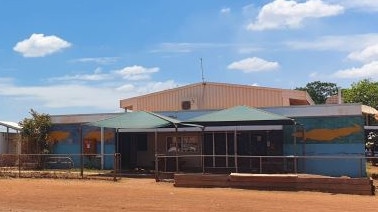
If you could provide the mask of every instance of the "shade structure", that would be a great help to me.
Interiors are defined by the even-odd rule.
[[[136,111],[134,112],[127,112],[118,116],[106,119],[93,122],[86,124],[88,125],[107,128],[124,129],[152,129],[170,127],[176,128],[181,126],[188,127],[202,127],[199,125],[187,123],[183,123],[179,120],[175,119],[165,116],[150,112],[142,111]]]
[[[291,125],[295,123],[293,119],[280,115],[272,113],[258,109],[245,106],[238,106],[218,111],[207,114],[190,119],[185,123],[199,124],[205,126],[216,126],[239,125]]]
[[[0,121],[0,126],[4,126],[4,127],[13,129],[18,131],[19,130],[23,129],[22,128],[18,123],[6,121]]]

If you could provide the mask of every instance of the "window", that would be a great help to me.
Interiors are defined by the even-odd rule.
[[[167,143],[167,152],[198,152],[199,150],[198,137],[194,136],[182,136],[180,137],[167,137],[166,141]]]
[[[182,110],[190,110],[191,108],[191,101],[182,101],[181,106]]]

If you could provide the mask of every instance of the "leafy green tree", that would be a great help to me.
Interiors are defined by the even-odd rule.
[[[48,137],[48,133],[51,126],[52,125],[50,116],[47,114],[41,114],[32,109],[29,113],[33,117],[29,118],[24,118],[23,121],[19,122],[19,124],[22,128],[21,133],[22,138],[26,139],[32,144],[35,149],[33,149],[34,153],[38,153],[41,154],[45,153],[49,153]]]
[[[374,82],[370,79],[364,79],[360,81],[352,84],[350,89],[345,89],[343,90],[343,94],[344,102],[349,103],[359,103],[370,106],[377,109],[378,107],[378,82]]]
[[[299,87],[294,89],[296,90],[307,91],[310,96],[315,103],[316,104],[323,104],[325,103],[327,98],[333,95],[336,95],[338,91],[337,85],[335,83],[316,81],[308,83],[307,83],[305,87]]]

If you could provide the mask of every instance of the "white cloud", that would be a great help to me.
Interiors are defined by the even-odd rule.
[[[100,69],[96,69],[93,74],[82,74],[70,75],[66,75],[61,77],[57,77],[49,79],[51,81],[100,81],[112,79],[115,77],[111,76],[111,74],[103,73],[102,73]]]
[[[61,108],[80,107],[95,108],[104,110],[113,111],[119,108],[119,99],[129,98],[137,95],[141,95],[162,90],[176,87],[178,85],[172,79],[165,82],[154,82],[150,81],[146,83],[132,84],[125,84],[121,86],[104,86],[98,85],[94,86],[70,84],[64,84],[45,86],[17,86],[10,80],[6,79],[2,80],[0,77],[0,81],[7,82],[0,84],[0,96],[7,96],[7,99],[16,99],[21,100],[24,102],[32,102],[36,104],[29,107],[32,108],[36,105],[41,105],[48,108]]]
[[[378,44],[370,46],[369,46],[360,51],[355,51],[349,54],[348,57],[349,59],[354,60],[365,62],[369,62],[371,61],[378,60]]]
[[[378,9],[378,1],[376,0],[331,0],[334,2],[344,6],[346,8],[355,8],[368,11],[377,11]]]
[[[308,18],[319,18],[337,15],[343,13],[344,9],[341,5],[333,5],[325,3],[320,0],[309,0],[303,3],[299,3],[293,0],[276,0],[272,2],[263,6],[256,19],[255,23],[250,23],[247,27],[248,30],[266,30],[270,29],[291,28],[295,28],[300,27],[303,21]]]
[[[97,57],[93,58],[82,58],[74,60],[72,61],[75,62],[81,62],[86,63],[88,62],[95,63],[103,65],[111,64],[117,62],[119,58],[117,57]]]
[[[231,9],[229,8],[222,8],[220,11],[221,14],[229,14],[231,11]]]
[[[313,72],[309,74],[310,79],[311,78],[315,78],[319,76],[319,73],[317,72]]]
[[[368,34],[358,34],[354,35],[336,36],[325,36],[310,40],[306,41],[299,41],[297,40],[284,43],[289,47],[295,49],[304,50],[308,50],[329,51],[327,50],[336,51],[355,51],[358,49],[362,49],[374,44],[378,43],[378,33],[370,33]]]
[[[378,79],[378,61],[373,61],[373,62],[366,64],[361,67],[357,68],[353,68],[342,70],[340,70],[334,73],[333,76],[339,78],[348,78],[352,79],[361,78],[371,78]]]
[[[70,47],[71,45],[70,43],[58,37],[53,35],[51,36],[46,36],[43,34],[32,34],[29,38],[24,40],[17,43],[13,49],[15,51],[20,53],[25,57],[43,57],[47,55],[52,54],[56,52],[61,51],[62,49]]]
[[[150,68],[146,68],[141,66],[133,65],[135,66],[125,67],[119,70],[112,71],[108,73],[103,73],[101,69],[102,68],[98,68],[91,74],[83,74],[67,75],[59,77],[50,78],[49,81],[66,81],[71,82],[76,81],[74,82],[96,81],[108,81],[113,80],[124,79],[132,81],[144,80],[148,80],[150,79],[152,74],[158,72],[160,68],[156,67]]]
[[[138,86],[135,90],[138,95],[141,95],[153,92],[155,92],[170,89],[180,86],[184,85],[183,84],[179,84],[172,80],[167,80],[169,81],[159,82],[149,82],[145,84],[142,85],[144,86]]]
[[[171,42],[173,43],[161,43],[156,49],[149,51],[152,53],[162,53],[160,52],[169,53],[189,53],[198,50],[206,49],[225,48],[229,48],[248,49],[250,52],[253,48],[253,51],[262,50],[255,46],[247,43],[184,43],[186,42],[180,43],[175,43]]]
[[[265,71],[274,70],[279,68],[279,64],[276,62],[271,62],[255,57],[251,57],[253,58],[248,58],[235,62],[234,62],[229,65],[228,64],[228,69],[231,69],[240,70],[246,73],[255,72]]]
[[[260,51],[263,49],[255,47],[251,47],[245,46],[247,47],[242,47],[238,49],[238,53],[243,54],[250,54],[254,52]]]
[[[159,67],[147,68],[141,66],[133,65],[135,66],[126,67],[120,70],[117,70],[113,72],[119,75],[124,79],[131,80],[146,80],[150,79],[150,75],[159,71]]]

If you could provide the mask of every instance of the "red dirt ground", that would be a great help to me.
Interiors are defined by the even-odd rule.
[[[378,211],[378,196],[366,196],[322,193],[316,192],[293,192],[271,191],[262,191],[222,188],[175,188],[172,183],[161,182],[157,183],[152,179],[138,179],[124,178],[120,181],[116,182],[100,180],[77,180],[43,179],[22,179],[9,178],[0,180],[0,211],[120,211],[307,211]]]

